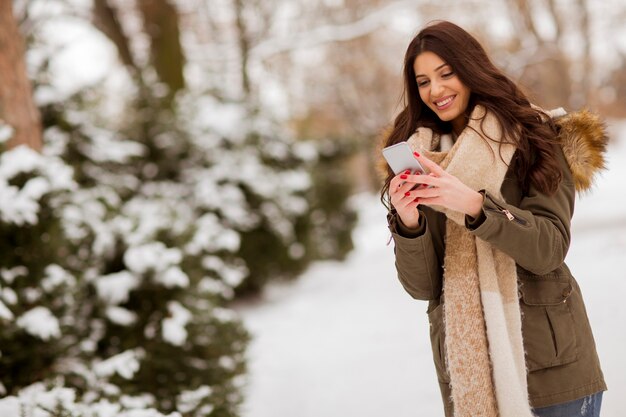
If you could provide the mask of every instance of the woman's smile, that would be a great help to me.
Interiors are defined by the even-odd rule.
[[[451,95],[447,96],[442,99],[434,101],[434,104],[437,106],[438,110],[444,110],[449,108],[452,104],[456,96],[457,95]]]

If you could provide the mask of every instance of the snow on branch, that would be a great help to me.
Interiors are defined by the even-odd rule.
[[[313,29],[307,32],[296,34],[292,36],[271,39],[261,42],[250,50],[250,58],[253,60],[263,60],[276,54],[293,50],[310,47],[331,42],[344,41],[358,38],[374,31],[386,23],[394,12],[404,8],[418,5],[420,1],[414,0],[400,0],[392,3],[368,14],[363,18],[351,23],[340,25],[327,25]]]

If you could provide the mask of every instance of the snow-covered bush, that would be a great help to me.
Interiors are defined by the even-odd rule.
[[[10,396],[0,399],[0,415],[14,417],[99,417],[181,417],[180,413],[176,412],[164,414],[153,408],[150,400],[145,398],[124,396],[117,402],[111,402],[107,400],[101,400],[89,403],[80,401],[77,397],[76,391],[72,389],[53,385],[47,386],[42,383],[36,383],[23,389],[15,396]]]
[[[299,141],[291,135],[287,129],[262,112],[241,103],[222,103],[209,96],[187,95],[180,100],[179,113],[189,131],[193,146],[198,150],[194,154],[194,169],[186,176],[196,183],[198,203],[201,207],[214,213],[240,234],[240,244],[236,254],[243,260],[248,272],[236,288],[237,293],[258,292],[268,281],[293,277],[306,268],[313,260],[330,258],[341,259],[352,249],[351,232],[356,220],[355,212],[346,204],[350,191],[350,180],[341,171],[341,160],[345,155],[342,146],[328,142]]]
[[[61,261],[69,248],[61,230],[61,222],[55,212],[58,208],[58,199],[75,190],[77,186],[72,177],[72,170],[59,158],[42,155],[28,148],[22,146],[0,153],[0,392],[9,392],[52,374],[50,368],[76,341],[75,337],[61,337],[75,325],[80,296],[75,272],[65,268]],[[0,130],[11,130],[0,125]]]
[[[345,208],[345,181],[340,175],[329,181],[332,166],[317,164],[336,155],[295,139],[273,118],[250,103],[215,98],[216,93],[199,87],[169,95],[149,64],[133,73],[118,67],[126,87],[110,95],[106,85],[59,90],[50,67],[59,47],[46,36],[46,20],[39,15],[40,24],[33,24],[27,58],[43,123],[45,141],[41,155],[21,147],[0,154],[0,390],[9,395],[0,405],[28,416],[160,416],[163,412],[186,417],[235,417],[240,404],[248,336],[238,316],[227,306],[232,299],[245,291],[258,291],[268,280],[293,276],[318,257],[340,257],[347,252],[353,213]],[[0,125],[0,143],[10,138],[12,128]],[[324,191],[329,184],[335,192],[329,204]]]
[[[197,167],[184,154],[197,155],[198,149],[188,153],[189,142],[169,117],[164,131],[132,140],[123,138],[112,130],[95,127],[94,116],[66,101],[63,107],[49,104],[45,109],[46,120],[64,121],[46,127],[46,152],[70,161],[74,167],[79,188],[67,196],[58,212],[65,237],[75,247],[66,260],[72,267],[83,271],[81,277],[89,297],[81,307],[81,316],[86,318],[82,327],[84,338],[74,354],[57,363],[57,370],[67,384],[78,389],[88,398],[113,400],[122,395],[149,395],[153,406],[165,413],[184,408],[186,416],[234,415],[241,396],[239,392],[247,335],[236,315],[224,306],[247,273],[244,262],[234,255],[240,244],[239,233],[215,213],[203,207],[198,196],[203,190],[197,183],[207,178],[190,173]],[[132,122],[125,130],[123,124],[118,131],[133,133]]]

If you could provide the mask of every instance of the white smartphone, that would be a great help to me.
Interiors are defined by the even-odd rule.
[[[383,155],[393,172],[397,175],[404,171],[409,170],[413,173],[419,172],[426,173],[426,171],[413,154],[412,150],[407,142],[400,142],[398,143],[387,147],[382,150]]]

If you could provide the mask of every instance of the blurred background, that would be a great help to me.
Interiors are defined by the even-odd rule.
[[[611,392],[605,398],[605,417],[618,416],[624,406],[623,337],[614,324],[626,319],[620,289],[626,289],[620,261],[626,247],[623,176],[626,163],[626,3],[622,0],[437,0],[1,0],[0,5],[0,390],[0,415],[71,417],[204,416],[288,417],[361,415],[443,415],[429,347],[425,305],[410,300],[395,280],[392,247],[386,247],[385,211],[375,197],[381,183],[374,170],[378,138],[402,105],[402,60],[408,43],[424,24],[437,19],[451,20],[476,35],[496,63],[542,108],[590,109],[604,116],[611,134],[609,169],[588,199],[581,199],[574,225],[574,241],[568,260],[589,298],[588,305]]]

